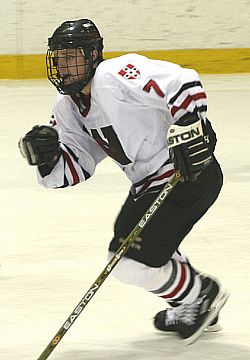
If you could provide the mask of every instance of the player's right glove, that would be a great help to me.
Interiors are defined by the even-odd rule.
[[[211,144],[209,134],[203,134],[203,126],[206,130],[206,125],[202,125],[202,121],[196,116],[190,116],[185,119],[180,120],[170,127],[167,134],[167,138],[169,150],[170,160],[174,165],[176,171],[180,172],[184,181],[188,181],[192,182],[195,181],[202,171],[212,162],[213,158],[212,154],[215,146],[216,138],[213,138]],[[209,129],[213,137],[216,137],[209,122],[208,123]]]
[[[18,145],[21,153],[27,160],[30,165],[44,166],[45,165],[51,168],[56,164],[60,156],[60,150],[58,134],[56,130],[52,127],[43,125],[44,126],[35,125],[24,137],[20,139]]]

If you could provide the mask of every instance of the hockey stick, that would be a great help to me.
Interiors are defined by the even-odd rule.
[[[166,198],[172,191],[177,184],[181,180],[181,176],[178,172],[174,176],[164,187],[140,220],[127,237],[101,273],[95,281],[88,290],[79,303],[47,346],[41,354],[37,360],[46,360],[54,349],[58,344],[69,329],[92,298],[101,286],[105,280],[117,264],[122,257],[126,253],[130,246],[135,240],[152,217],[162,204]]]

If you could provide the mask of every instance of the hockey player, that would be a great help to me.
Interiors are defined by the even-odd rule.
[[[103,61],[103,40],[96,26],[90,19],[63,22],[48,40],[48,50],[46,58],[48,78],[58,91],[51,126],[34,126],[19,142],[20,150],[30,165],[36,165],[39,184],[49,188],[60,188],[75,185],[86,180],[94,174],[95,166],[109,155],[131,182],[131,189],[114,224],[114,235],[109,246],[109,258],[113,255],[156,197],[160,189],[179,171],[183,178],[145,228],[135,243],[121,260],[114,271],[114,275],[122,282],[138,286],[165,300],[171,306],[155,315],[154,324],[157,329],[164,331],[174,331],[189,344],[195,341],[205,329],[218,329],[217,323],[218,313],[226,301],[228,295],[220,289],[218,281],[195,270],[185,256],[179,252],[179,245],[195,224],[206,212],[219,195],[223,181],[221,169],[214,155],[216,136],[206,115],[207,106],[206,95],[196,71],[169,62],[152,60],[137,54],[129,54]]]

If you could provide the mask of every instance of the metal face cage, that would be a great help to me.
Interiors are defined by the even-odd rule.
[[[70,48],[68,49],[57,50],[51,51],[53,50],[48,49],[46,57],[46,61],[47,73],[48,78],[51,82],[57,89],[61,93],[65,95],[70,95],[75,94],[80,92],[83,88],[87,84],[94,74],[92,52],[90,51],[86,54],[82,48]]]

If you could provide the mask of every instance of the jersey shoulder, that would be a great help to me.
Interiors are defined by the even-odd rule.
[[[94,79],[94,87],[103,87],[101,86],[109,87],[116,86],[133,88],[139,86],[141,86],[146,83],[151,79],[163,82],[165,86],[171,82],[180,80],[180,82],[191,79],[197,78],[198,74],[192,69],[183,68],[179,65],[171,62],[160,60],[156,60],[145,57],[145,56],[133,53],[129,53],[118,57],[105,60],[97,67]]]
[[[132,54],[126,54],[118,57],[112,58],[105,60],[97,67],[94,79],[95,83],[100,86],[106,84],[112,85],[112,83],[121,83],[125,79],[131,79],[129,80],[135,79],[139,80],[141,77],[141,73],[139,69],[142,65],[145,60],[143,56],[131,53]]]

